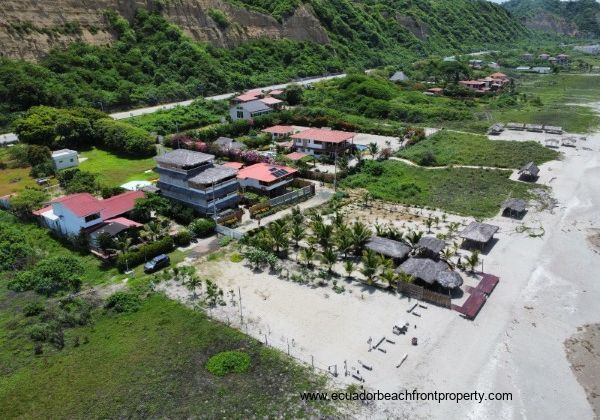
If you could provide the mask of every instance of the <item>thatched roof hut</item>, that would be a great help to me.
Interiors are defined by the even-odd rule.
[[[433,284],[437,279],[439,277],[440,273],[449,269],[449,267],[447,263],[426,258],[409,258],[396,269],[396,273],[406,273],[429,284]]]
[[[532,177],[534,178],[538,176],[540,170],[539,169],[536,164],[532,161],[523,166],[518,172],[522,176],[528,177]]]
[[[365,248],[373,251],[381,255],[400,261],[406,258],[411,251],[411,247],[401,242],[377,236],[374,236],[369,239],[365,245]]]
[[[558,139],[545,139],[544,142],[546,147],[556,148],[559,146],[560,142]]]
[[[453,289],[459,287],[463,284],[463,280],[459,273],[455,271],[443,271],[439,273],[439,274],[436,280],[440,285],[444,287],[449,289]]]
[[[502,206],[502,210],[503,214],[507,212],[512,215],[513,213],[520,214],[526,211],[527,203],[525,200],[516,198],[511,198],[506,200],[505,200]]]
[[[418,243],[418,247],[423,250],[435,255],[439,254],[446,246],[446,243],[442,240],[435,237],[425,236],[420,239]]]
[[[393,82],[400,81],[408,81],[409,79],[407,75],[402,71],[397,71],[391,76],[389,80]]]
[[[562,139],[562,146],[571,147],[576,147],[577,138],[575,137],[567,137]]]
[[[468,226],[463,229],[459,234],[459,237],[463,238],[463,239],[479,243],[484,244],[490,241],[495,233],[499,230],[498,226],[475,222],[471,222]]]

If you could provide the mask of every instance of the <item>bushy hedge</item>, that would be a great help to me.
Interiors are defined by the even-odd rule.
[[[130,269],[147,261],[158,255],[171,252],[174,247],[174,240],[169,236],[157,241],[143,245],[137,249],[120,255],[117,258],[117,267],[120,271],[124,271]]]
[[[120,313],[124,313],[135,312],[140,308],[142,301],[138,295],[134,293],[122,291],[118,291],[111,295],[107,300],[105,304],[105,308],[114,310],[116,312]]]
[[[154,139],[145,130],[120,121],[115,121],[111,119],[103,119],[96,122],[95,126],[96,134],[100,140],[104,148],[116,152],[138,157],[146,157],[153,156],[156,152]]]
[[[215,232],[216,227],[216,223],[214,220],[205,218],[199,218],[192,222],[189,226],[190,231],[195,235],[199,237],[207,237],[211,235]]]
[[[191,243],[192,236],[189,230],[185,229],[183,229],[175,234],[173,238],[176,246],[187,246]]]

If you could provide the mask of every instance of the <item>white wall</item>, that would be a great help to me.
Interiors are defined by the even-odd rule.
[[[78,235],[82,229],[102,223],[102,218],[95,219],[86,223],[84,217],[79,217],[75,215],[61,203],[53,203],[52,205],[54,214],[60,218],[58,222],[60,233],[64,235]]]
[[[58,170],[76,166],[79,164],[77,152],[73,151],[72,153],[55,156],[52,157],[55,166]]]

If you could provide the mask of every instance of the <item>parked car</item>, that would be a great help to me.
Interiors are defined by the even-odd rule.
[[[149,261],[144,264],[144,273],[151,273],[156,271],[164,267],[166,267],[170,264],[170,260],[169,256],[165,254],[162,254],[155,257]]]

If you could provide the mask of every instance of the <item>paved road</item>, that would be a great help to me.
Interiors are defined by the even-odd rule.
[[[110,114],[113,119],[117,120],[129,118],[141,115],[153,113],[159,111],[172,109],[178,106],[189,106],[193,101],[193,99],[184,101],[177,102],[159,105],[151,107],[142,108]],[[304,86],[321,81],[329,80],[338,78],[342,78],[346,76],[346,73],[308,78],[296,81],[268,86],[259,88],[263,90],[271,90],[284,88],[291,84],[296,83]],[[7,144],[16,142],[18,139],[14,133],[8,133],[0,135],[0,144]],[[226,100],[234,96],[237,93],[233,92],[207,97],[204,99],[211,100]]]

